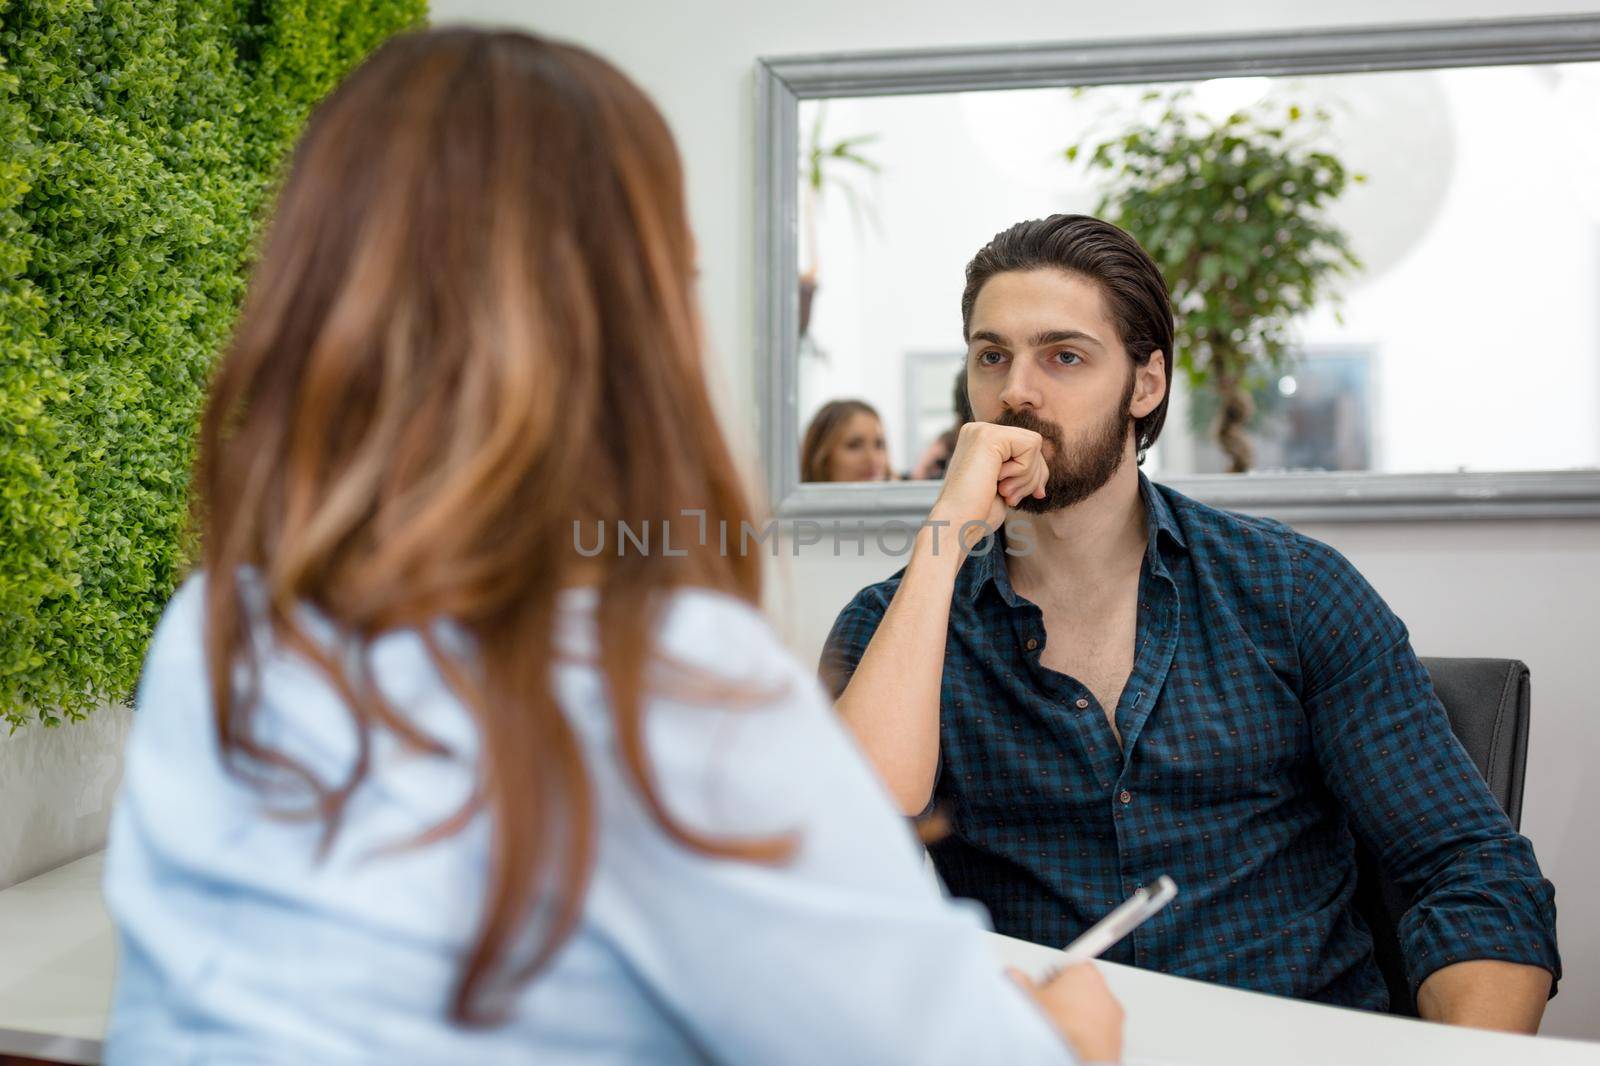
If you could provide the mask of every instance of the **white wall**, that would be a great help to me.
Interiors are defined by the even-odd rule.
[[[126,707],[105,707],[81,721],[49,729],[35,722],[9,734],[0,726],[0,876],[0,890],[99,849],[104,845],[112,802],[121,779],[121,754],[133,713]]]
[[[433,17],[517,25],[578,41],[615,60],[656,97],[673,125],[687,161],[707,316],[736,430],[753,441],[754,60],[759,55],[1226,32],[1595,11],[1595,4],[1490,0],[1349,0],[1338,7],[1314,0],[1278,0],[1201,4],[1183,0],[1126,0],[1118,4],[1047,4],[1029,0],[878,0],[810,0],[800,3],[742,0],[612,0],[520,2],[509,0],[433,0]],[[1600,648],[1600,521],[1327,526],[1307,530],[1347,552],[1410,624],[1418,647],[1427,654],[1520,656],[1533,666],[1535,710],[1524,826],[1556,885],[1567,978],[1547,1017],[1547,1033],[1600,1039],[1600,860],[1595,823],[1600,800],[1600,706],[1594,676]],[[813,657],[835,611],[856,588],[897,568],[894,558],[802,555],[772,582],[774,610],[798,652]]]

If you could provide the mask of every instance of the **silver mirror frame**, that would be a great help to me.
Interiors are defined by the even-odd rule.
[[[1600,60],[1600,15],[1292,32],[1288,33],[760,58],[757,67],[757,387],[765,471],[775,510],[784,518],[851,518],[873,525],[924,517],[937,496],[938,482],[803,484],[799,481],[798,222],[798,107],[802,99],[1198,79],[1248,75],[1289,75]],[[1393,521],[1462,518],[1600,517],[1600,470],[1501,473],[1302,473],[1182,476],[1162,479],[1180,491],[1215,506],[1293,521]]]

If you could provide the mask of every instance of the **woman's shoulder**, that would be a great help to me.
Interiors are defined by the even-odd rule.
[[[686,587],[672,591],[661,613],[659,635],[663,643],[686,652],[709,652],[726,661],[734,652],[741,659],[747,658],[765,661],[782,661],[789,658],[781,640],[759,607],[741,598],[722,591],[701,587]]]
[[[832,704],[826,698],[817,675],[791,649],[759,605],[725,593],[699,588],[679,590],[662,613],[657,646],[661,657],[713,677],[753,696],[754,702],[809,717],[816,708]]]
[[[190,675],[203,678],[207,672],[206,657],[207,593],[214,576],[203,569],[196,569],[182,579],[165,605],[147,648],[140,685],[153,673],[166,677]],[[242,567],[235,576],[239,606],[248,618],[259,618],[265,605],[258,573],[253,567]],[[250,625],[250,630],[258,641],[263,636],[256,626]]]
[[[150,646],[152,652],[161,647],[192,647],[193,640],[204,627],[208,587],[213,579],[206,570],[197,568],[182,578],[164,606]],[[235,579],[240,605],[249,612],[260,610],[262,593],[258,572],[252,567],[241,567]]]
[[[760,607],[738,596],[704,586],[682,586],[667,591],[658,602],[649,640],[656,657],[726,677],[769,677],[799,668],[799,662],[785,645]],[[588,586],[569,588],[563,592],[562,606],[574,613],[563,627],[565,644],[572,651],[590,652],[605,636],[595,630],[600,590]]]
[[[203,664],[204,646],[202,638],[205,597],[206,576],[203,571],[195,571],[182,580],[164,607],[147,649],[141,681],[157,666],[168,669],[190,666],[198,668]]]

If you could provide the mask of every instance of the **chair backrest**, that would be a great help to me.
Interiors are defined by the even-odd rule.
[[[1529,727],[1530,688],[1528,667],[1520,661],[1500,659],[1422,658],[1455,733],[1515,828],[1520,828]],[[1391,1013],[1416,1016],[1416,1007],[1403,966],[1396,927],[1408,904],[1380,867],[1373,855],[1357,842],[1358,885],[1354,903],[1373,933],[1376,960],[1390,989]]]

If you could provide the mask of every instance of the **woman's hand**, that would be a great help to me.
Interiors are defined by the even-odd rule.
[[[1084,1064],[1119,1063],[1122,1059],[1124,1010],[1112,994],[1103,977],[1093,963],[1081,963],[1065,968],[1038,985],[1016,968],[1008,970],[1008,975],[1036,1001]]]

